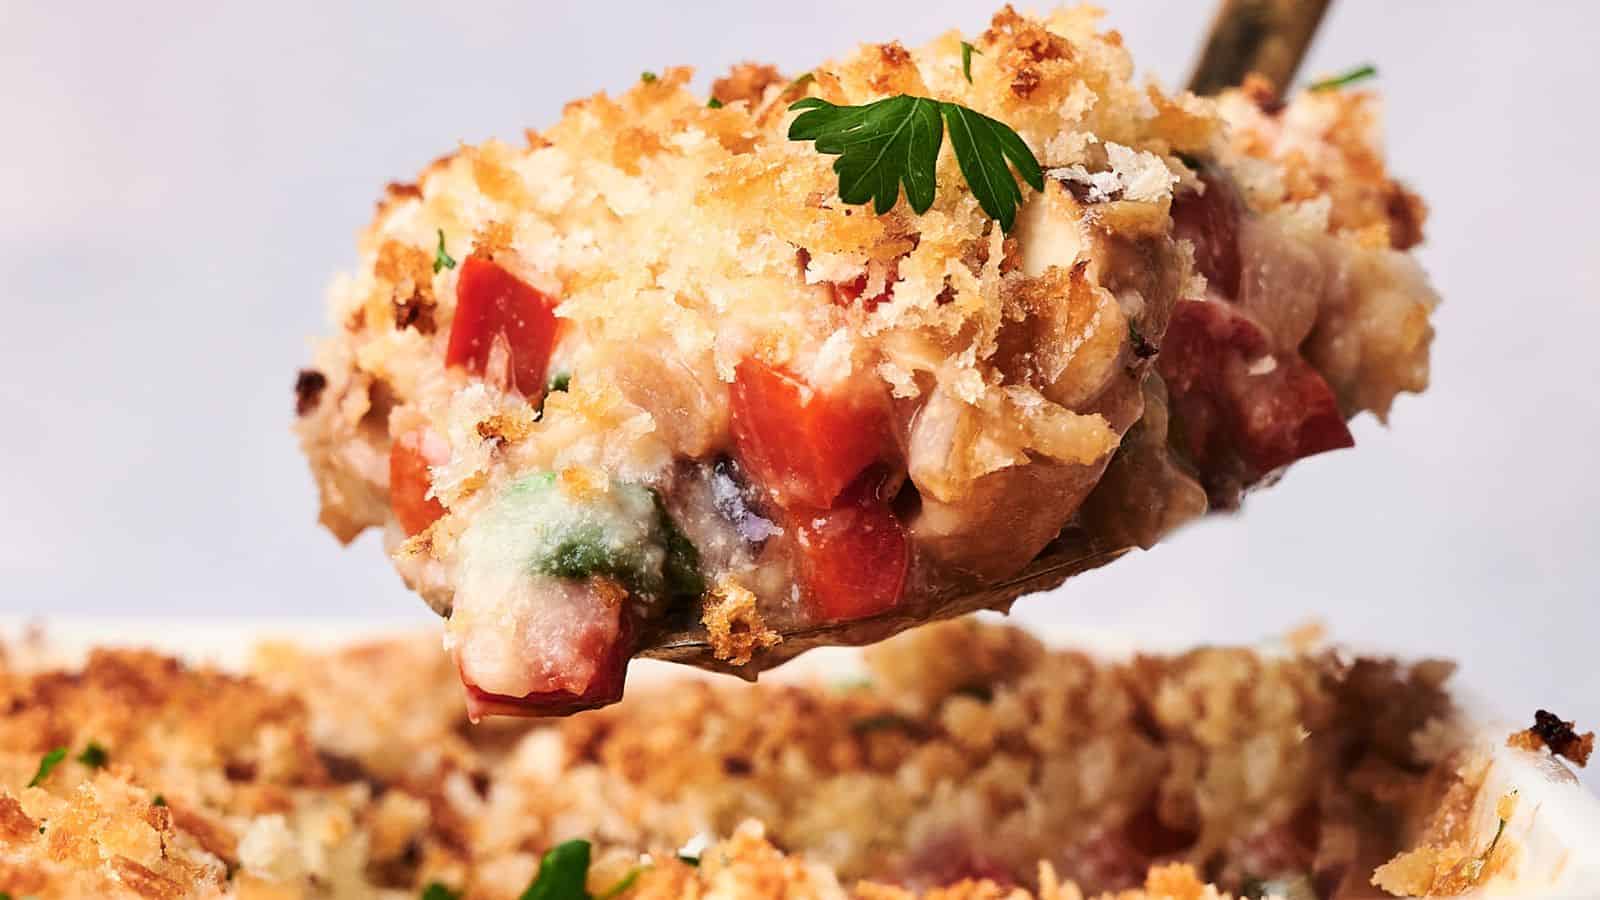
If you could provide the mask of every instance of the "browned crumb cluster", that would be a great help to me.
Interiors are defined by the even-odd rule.
[[[1547,749],[1554,755],[1568,759],[1580,767],[1585,766],[1594,749],[1595,741],[1595,732],[1577,733],[1574,722],[1564,721],[1553,713],[1540,709],[1535,712],[1535,724],[1526,730],[1512,734],[1507,741],[1507,745],[1535,752]]]
[[[698,680],[659,683],[616,707],[550,723],[496,721],[467,726],[450,662],[431,639],[374,643],[324,655],[281,645],[262,648],[249,678],[190,668],[150,652],[97,651],[79,671],[0,671],[0,891],[45,900],[86,897],[411,898],[435,880],[478,900],[512,900],[531,881],[543,850],[574,837],[594,842],[591,891],[614,884],[648,852],[653,861],[629,897],[785,896],[1074,898],[1114,890],[1126,897],[1206,897],[1289,872],[1323,888],[1366,883],[1375,865],[1396,852],[1405,808],[1463,789],[1418,755],[1413,736],[1448,709],[1440,684],[1448,667],[1340,660],[1326,650],[1277,655],[1224,647],[1110,663],[1043,646],[1022,631],[963,622],[920,630],[869,651],[869,676],[849,682],[753,686]],[[698,836],[712,841],[698,869],[671,862],[675,850]],[[68,754],[33,787],[41,758],[57,747]],[[99,768],[85,761],[90,744],[105,751]]]

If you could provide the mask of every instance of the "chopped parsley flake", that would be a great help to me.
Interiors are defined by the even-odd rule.
[[[871,690],[873,686],[873,682],[871,678],[864,676],[855,676],[840,679],[831,684],[834,691],[842,693]]]
[[[591,844],[584,840],[573,840],[555,846],[544,854],[534,880],[520,896],[519,900],[590,900],[585,886],[591,855]]]
[[[1377,68],[1371,64],[1364,64],[1338,75],[1320,80],[1309,85],[1308,90],[1317,92],[1337,89],[1377,76]]]
[[[640,76],[640,81],[643,83],[648,84],[656,82],[658,78],[657,74],[651,71],[643,71]]]
[[[46,753],[41,759],[36,773],[27,785],[29,787],[36,787],[43,783],[51,773],[65,758],[68,752],[66,747],[60,747]]]
[[[719,109],[723,107],[724,103],[716,97],[710,97],[706,105],[709,109]]]
[[[1517,791],[1512,791],[1510,796],[1502,801],[1497,808],[1498,825],[1490,843],[1482,854],[1470,860],[1466,870],[1472,883],[1476,883],[1480,880],[1502,837],[1508,821],[1505,803],[1513,802]]]
[[[1132,320],[1129,320],[1128,325],[1129,338],[1133,353],[1138,359],[1147,359],[1159,353],[1159,348],[1147,341]]]
[[[439,882],[431,882],[424,890],[420,896],[420,900],[459,900],[460,894]]]
[[[95,741],[91,740],[76,758],[78,762],[90,768],[98,769],[104,767],[108,762],[109,756],[105,748]]]
[[[973,54],[982,55],[971,43],[964,41],[960,42],[963,74],[970,85],[973,82],[971,71],[971,63]]]
[[[927,211],[934,201],[937,163],[946,128],[963,177],[985,213],[999,222],[1003,231],[1010,232],[1023,195],[1012,170],[1036,190],[1043,190],[1043,173],[1036,158],[1021,137],[1006,124],[958,104],[900,94],[861,106],[839,106],[811,96],[793,103],[790,110],[804,110],[790,125],[789,139],[814,142],[817,152],[839,156],[832,167],[839,177],[839,196],[846,204],[872,204],[879,215],[887,213],[897,203],[903,183],[909,205],[918,215]]]
[[[444,235],[442,229],[438,229],[438,244],[432,270],[436,275],[444,269],[455,269],[457,261],[446,252]]]
[[[159,807],[166,807],[168,804],[163,794],[157,793],[152,800],[152,806]]]

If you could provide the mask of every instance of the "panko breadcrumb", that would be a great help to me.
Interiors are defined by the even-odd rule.
[[[88,898],[414,898],[435,882],[475,900],[514,900],[534,877],[544,850],[574,838],[593,844],[589,891],[600,893],[649,860],[625,897],[1075,898],[1113,892],[1117,898],[1224,897],[1253,885],[1306,881],[1327,896],[1366,885],[1379,863],[1379,884],[1415,886],[1419,869],[1483,855],[1462,830],[1480,772],[1458,749],[1426,760],[1413,737],[1451,716],[1443,665],[1356,658],[1328,648],[1268,652],[1220,647],[1101,663],[1080,651],[1049,649],[1020,630],[961,621],[912,632],[870,650],[864,680],[750,686],[689,678],[659,681],[616,707],[555,721],[466,723],[449,658],[426,637],[313,652],[280,643],[261,647],[247,675],[229,675],[138,650],[97,650],[76,670],[28,670],[15,654],[0,672],[0,891],[45,900]],[[1473,872],[1497,873],[1515,857],[1509,838]],[[65,758],[33,786],[42,755],[60,747]],[[678,849],[699,844],[698,868],[678,862]],[[101,768],[82,761],[91,742],[105,751]]]

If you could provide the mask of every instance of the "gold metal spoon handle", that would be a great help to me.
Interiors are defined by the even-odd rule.
[[[1297,72],[1331,0],[1223,0],[1188,85],[1195,94],[1208,95],[1239,85],[1247,74],[1254,72],[1266,77],[1280,93],[1285,91]]]

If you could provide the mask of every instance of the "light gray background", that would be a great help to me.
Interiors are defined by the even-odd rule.
[[[314,491],[288,431],[293,370],[306,358],[305,337],[322,329],[322,285],[353,258],[354,237],[386,180],[406,177],[452,145],[549,123],[568,98],[629,85],[642,69],[693,62],[703,81],[737,60],[763,57],[796,72],[860,39],[921,41],[948,27],[983,28],[990,0],[660,3],[656,2],[382,3],[361,10],[320,3],[67,4],[6,0],[0,30],[0,274],[5,314],[0,333],[0,614],[204,617],[287,615],[424,619],[370,536],[346,551],[315,526]],[[1596,411],[1600,186],[1595,114],[1600,15],[1590,3],[1343,1],[1325,24],[1308,69],[1320,73],[1371,60],[1382,70],[1392,165],[1426,196],[1434,211],[1422,257],[1447,301],[1438,314],[1433,391],[1398,402],[1391,431],[1358,421],[1359,450],[1314,458],[1249,503],[1246,516],[1198,525],[1161,548],[1020,604],[1020,617],[1203,640],[1258,639],[1315,615],[1352,642],[1463,659],[1466,683],[1519,716],[1541,702],[1592,725],[1600,718]],[[1211,4],[1106,1],[1138,60],[1170,86],[1185,75]]]

